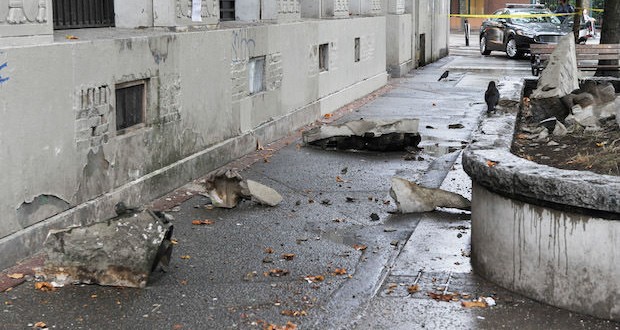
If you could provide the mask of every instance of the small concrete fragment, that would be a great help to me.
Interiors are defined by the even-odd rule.
[[[172,250],[171,239],[173,226],[149,210],[136,212],[127,212],[114,218],[89,225],[50,231],[45,244],[45,248],[48,258],[44,266],[37,272],[48,281],[53,281],[60,284],[80,283],[145,288],[150,274],[161,263],[164,268],[168,266]]]
[[[213,206],[224,208],[234,208],[241,199],[251,199],[263,205],[276,206],[282,201],[282,197],[276,190],[252,180],[245,180],[237,171],[231,170],[219,170],[210,175],[205,182],[207,191],[207,195],[211,200]]]
[[[279,204],[283,199],[281,195],[275,190],[267,186],[252,180],[246,180],[248,191],[251,196],[252,200],[265,205],[271,206],[275,206]]]
[[[303,133],[303,140],[305,144],[319,146],[324,149],[357,150],[388,151],[404,150],[408,147],[416,147],[421,139],[418,131],[419,119],[379,120],[367,120],[361,119],[347,122],[343,124],[335,124],[316,127]]]
[[[415,183],[399,177],[393,177],[391,181],[392,185],[390,191],[390,195],[395,201],[399,212],[404,213],[412,213],[433,211],[438,207],[444,207],[470,210],[471,204],[469,200],[458,194],[439,189],[421,187]]]
[[[212,204],[217,207],[224,208],[234,208],[240,200],[246,196],[248,196],[247,186],[239,173],[235,171],[222,169],[215,172],[207,177],[205,184],[207,192],[207,196],[211,199]]]

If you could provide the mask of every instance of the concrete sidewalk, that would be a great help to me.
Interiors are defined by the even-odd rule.
[[[395,207],[388,193],[392,176],[397,175],[431,187],[441,187],[470,197],[470,181],[460,168],[460,152],[469,143],[472,132],[484,118],[483,94],[489,80],[501,78],[505,70],[466,70],[460,63],[467,61],[486,67],[523,65],[519,62],[507,65],[502,57],[482,58],[463,46],[459,50],[468,54],[448,57],[391,82],[391,86],[362,106],[358,102],[342,109],[325,121],[367,118],[419,118],[423,149],[414,161],[404,160],[405,152],[384,153],[327,151],[302,146],[298,134],[281,140],[227,166],[242,169],[243,176],[271,186],[283,194],[284,200],[278,207],[271,208],[245,202],[233,209],[207,209],[200,182],[191,183],[153,203],[156,207],[167,209],[175,218],[173,262],[169,273],[155,272],[146,290],[92,286],[66,286],[51,292],[36,291],[30,281],[1,293],[0,329],[26,329],[41,321],[55,329],[263,329],[273,325],[302,329],[484,329],[510,328],[531,329],[619,329],[620,325],[543,305],[503,290],[476,276],[469,265],[469,212],[449,210],[410,215],[393,214]],[[491,296],[498,305],[485,308],[464,308],[459,301],[436,301],[428,293],[439,294],[459,293],[462,300]],[[203,226],[191,225],[194,219],[211,219],[215,224]],[[447,81],[436,81],[445,70],[451,70]],[[448,124],[462,124],[462,129],[449,129]],[[406,289],[417,284],[419,289],[411,294]],[[281,277],[269,272],[281,268]],[[282,254],[295,254],[291,261]],[[380,218],[377,222],[370,216],[374,213]]]

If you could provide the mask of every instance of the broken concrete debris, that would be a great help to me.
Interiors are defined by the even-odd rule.
[[[433,211],[438,207],[442,207],[455,208],[469,210],[471,205],[469,200],[458,194],[435,188],[428,188],[420,186],[415,183],[399,177],[393,177],[391,181],[392,182],[390,194],[395,201],[399,212],[404,213],[412,213]]]
[[[267,186],[252,180],[246,180],[247,187],[250,195],[253,200],[261,204],[271,206],[275,206],[279,204],[283,199],[281,195],[275,190]]]
[[[37,271],[37,275],[43,276],[47,280],[62,284],[81,283],[144,288],[147,283],[150,273],[156,269],[157,265],[161,264],[163,271],[167,269],[172,251],[171,239],[173,227],[166,219],[149,210],[140,210],[128,211],[124,210],[119,216],[104,221],[82,226],[74,226],[64,229],[50,231],[45,243],[45,250],[48,257],[43,267]]]
[[[408,147],[415,147],[422,140],[418,131],[419,119],[403,119],[393,120],[371,119],[361,119],[346,122],[342,124],[333,124],[316,127],[303,133],[303,140],[306,145],[318,146],[324,149],[355,150],[388,151],[397,151],[404,150]]]
[[[282,200],[282,196],[275,190],[267,186],[252,180],[245,180],[237,171],[224,169],[215,172],[205,179],[206,194],[211,200],[212,205],[223,208],[232,208],[236,206],[241,199],[250,199],[263,205],[274,206],[278,205]]]
[[[574,39],[568,35],[562,38],[549,58],[547,66],[538,81],[537,86],[524,106],[531,108],[531,116],[534,122],[545,123],[547,119],[553,117],[557,118],[558,122],[567,126],[566,133],[570,133],[575,129],[575,125],[568,125],[569,121],[581,127],[596,131],[600,126],[600,121],[615,117],[620,126],[620,101],[617,97],[615,87],[610,81],[589,79],[579,82],[580,73],[577,67]],[[558,135],[565,133],[560,126]],[[554,127],[547,127],[550,133],[554,131]]]

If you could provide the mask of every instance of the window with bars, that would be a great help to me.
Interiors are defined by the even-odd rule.
[[[323,44],[319,45],[319,55],[318,53],[319,59],[319,71],[321,72],[328,71],[329,69],[329,44],[325,43],[327,44]]]
[[[117,85],[115,90],[116,102],[116,129],[119,133],[123,133],[125,129],[141,124],[145,122],[146,102],[146,80],[139,80]]]
[[[233,21],[236,19],[235,10],[235,0],[221,0],[219,1],[220,5],[220,20],[223,21]]]
[[[54,29],[70,29],[81,28],[104,27],[110,27],[115,26],[114,15],[114,0],[52,0],[53,8],[53,23]]]
[[[265,64],[265,55],[260,57],[255,57],[250,59],[248,63],[248,82],[249,90],[250,94],[258,93],[265,90],[264,82]]]

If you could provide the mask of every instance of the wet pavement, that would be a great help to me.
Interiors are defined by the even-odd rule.
[[[298,135],[284,139],[227,166],[242,169],[241,175],[275,188],[285,198],[281,205],[271,208],[245,201],[233,209],[209,209],[200,183],[194,182],[155,202],[157,206],[165,205],[175,218],[173,259],[169,273],[155,272],[146,290],[82,285],[66,286],[50,292],[35,290],[31,280],[0,294],[0,329],[28,329],[38,322],[45,322],[50,329],[262,329],[274,325],[313,329],[620,329],[620,324],[565,311],[535,302],[497,287],[474,274],[469,263],[470,229],[470,212],[446,209],[420,214],[395,214],[394,201],[389,197],[390,177],[397,175],[430,187],[439,187],[471,197],[470,181],[460,167],[460,151],[469,144],[471,133],[486,116],[483,95],[489,80],[511,75],[529,75],[529,60],[509,61],[501,54],[483,58],[475,45],[466,48],[460,36],[452,36],[451,56],[392,81],[393,88],[361,107],[349,107],[336,113],[335,122],[364,118],[420,118],[421,150],[410,161],[407,153],[337,152],[302,146]],[[483,308],[465,308],[460,302],[491,296],[497,305]],[[214,220],[212,225],[192,225],[192,220]],[[447,81],[436,81],[445,70],[451,70]],[[449,129],[448,124],[461,124],[463,128]]]

